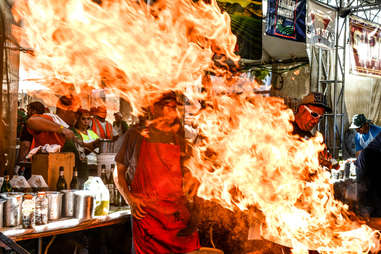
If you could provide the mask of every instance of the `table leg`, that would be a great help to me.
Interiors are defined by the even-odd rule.
[[[38,245],[37,254],[42,254],[42,238],[40,238],[42,237],[38,238]]]

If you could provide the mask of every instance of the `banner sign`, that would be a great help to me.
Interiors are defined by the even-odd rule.
[[[307,39],[307,43],[313,46],[322,47],[322,48],[331,49],[335,47],[335,37],[336,15],[336,11],[332,9],[323,6],[319,4],[309,0],[308,5],[306,31]]]
[[[352,49],[351,52],[351,72],[355,74],[361,74],[371,76],[381,76],[381,28],[380,26],[358,18],[352,17],[350,19],[350,40]]]
[[[218,0],[217,2],[220,8],[228,13],[231,19],[231,27],[232,31],[237,37],[237,52],[242,58],[256,60],[261,59],[262,55],[262,0]]]
[[[266,34],[282,38],[296,41],[305,42],[306,40],[306,26],[305,22],[306,14],[306,0],[269,0],[268,4]]]

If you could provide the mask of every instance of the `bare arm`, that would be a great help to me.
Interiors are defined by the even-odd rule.
[[[22,141],[20,144],[20,149],[18,159],[17,161],[19,162],[24,160],[26,155],[27,155],[30,149],[31,143],[30,141]]]
[[[117,167],[113,174],[114,182],[117,188],[120,192],[123,197],[128,203],[131,207],[132,211],[132,215],[137,219],[141,219],[142,218],[146,215],[146,211],[144,211],[145,204],[144,204],[143,200],[137,197],[136,197],[129,191],[128,184],[125,178],[125,175],[127,168],[126,166],[120,163],[117,163]]]
[[[42,131],[53,132],[64,135],[67,140],[72,140],[74,137],[74,133],[70,130],[66,128],[60,127],[62,126],[58,124],[45,118],[37,116],[31,116],[27,121],[27,127],[35,131],[40,132]]]
[[[125,178],[125,175],[127,168],[126,166],[120,163],[117,163],[117,167],[115,171],[114,172],[113,176],[116,187],[117,187],[124,199],[128,201],[130,198],[131,194],[128,187],[128,184]]]
[[[357,151],[355,155],[356,155],[356,158],[358,158],[362,150],[358,150],[360,151]]]

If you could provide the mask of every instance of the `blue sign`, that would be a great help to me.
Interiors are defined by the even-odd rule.
[[[268,3],[267,19],[266,34],[282,38],[296,41],[305,42],[306,40],[306,26],[305,22],[306,16],[306,0],[269,0]]]

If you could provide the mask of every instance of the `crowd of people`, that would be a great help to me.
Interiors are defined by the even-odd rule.
[[[78,171],[79,177],[82,181],[86,180],[89,174],[88,169],[88,163],[94,163],[101,139],[109,139],[114,142],[122,138],[129,127],[119,111],[114,114],[115,120],[113,124],[106,120],[107,111],[105,106],[94,107],[89,110],[83,109],[76,103],[76,99],[72,96],[61,96],[58,100],[56,107],[55,113],[50,113],[48,108],[42,103],[38,101],[32,102],[27,105],[27,112],[24,116],[19,109],[18,125],[20,130],[18,135],[20,147],[17,159],[17,163],[22,165],[29,160],[25,157],[33,148],[41,146],[57,144],[61,146],[61,152],[73,152],[75,155],[75,165]],[[30,172],[23,172],[26,177],[30,176]]]

